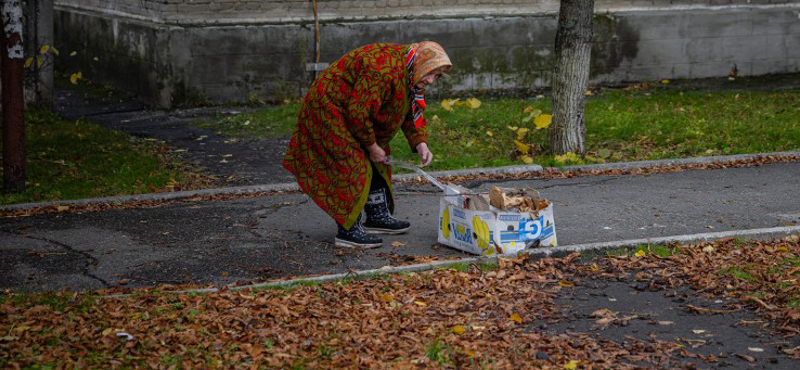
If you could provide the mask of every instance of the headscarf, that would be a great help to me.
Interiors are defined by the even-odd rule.
[[[422,125],[422,113],[426,107],[423,88],[417,88],[416,86],[423,77],[435,69],[445,66],[452,66],[448,56],[440,44],[430,41],[423,41],[423,42],[411,44],[406,56],[406,66],[409,72],[409,87],[414,97],[411,101],[411,110],[415,127],[418,128]]]

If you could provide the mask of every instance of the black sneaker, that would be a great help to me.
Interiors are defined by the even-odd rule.
[[[348,248],[358,248],[367,249],[381,247],[384,241],[380,238],[366,233],[361,224],[363,217],[364,216],[360,215],[350,230],[346,230],[342,226],[337,224],[338,228],[338,232],[335,241],[335,245],[338,246]]]

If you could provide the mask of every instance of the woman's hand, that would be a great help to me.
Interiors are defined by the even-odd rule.
[[[385,163],[386,159],[386,154],[384,150],[379,146],[375,143],[367,148],[369,155],[371,161],[375,163]]]
[[[425,142],[417,144],[416,148],[421,160],[420,168],[428,166],[433,160],[433,155]]]

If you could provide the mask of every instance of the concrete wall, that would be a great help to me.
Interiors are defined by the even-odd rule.
[[[146,96],[155,104],[163,107],[282,98],[300,95],[313,77],[304,67],[314,59],[314,30],[309,0],[285,0],[57,0],[56,35],[62,51],[61,66],[68,71],[82,70],[86,76],[110,81]],[[596,0],[596,37],[592,65],[592,82],[613,84],[624,81],[725,76],[735,65],[741,75],[800,72],[800,0],[684,0]],[[455,65],[450,78],[438,85],[442,91],[478,89],[514,89],[546,86],[551,68],[558,2],[554,0],[538,1],[510,0],[427,0],[345,1],[320,0],[321,36],[321,62],[331,62],[350,49],[372,42],[395,42],[406,43],[427,39],[439,41],[448,50]],[[80,52],[71,58],[66,49]]]

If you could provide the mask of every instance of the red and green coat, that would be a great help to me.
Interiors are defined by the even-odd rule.
[[[372,44],[353,50],[329,66],[311,86],[302,105],[297,124],[282,165],[296,176],[300,186],[318,205],[341,225],[349,230],[367,201],[373,171],[366,148],[375,142],[390,155],[389,143],[401,128],[413,151],[420,142],[427,142],[427,125],[424,121],[417,129],[409,117],[412,96],[409,87],[409,74],[404,63],[410,45],[396,44]],[[391,189],[391,167],[375,162],[375,167]]]

